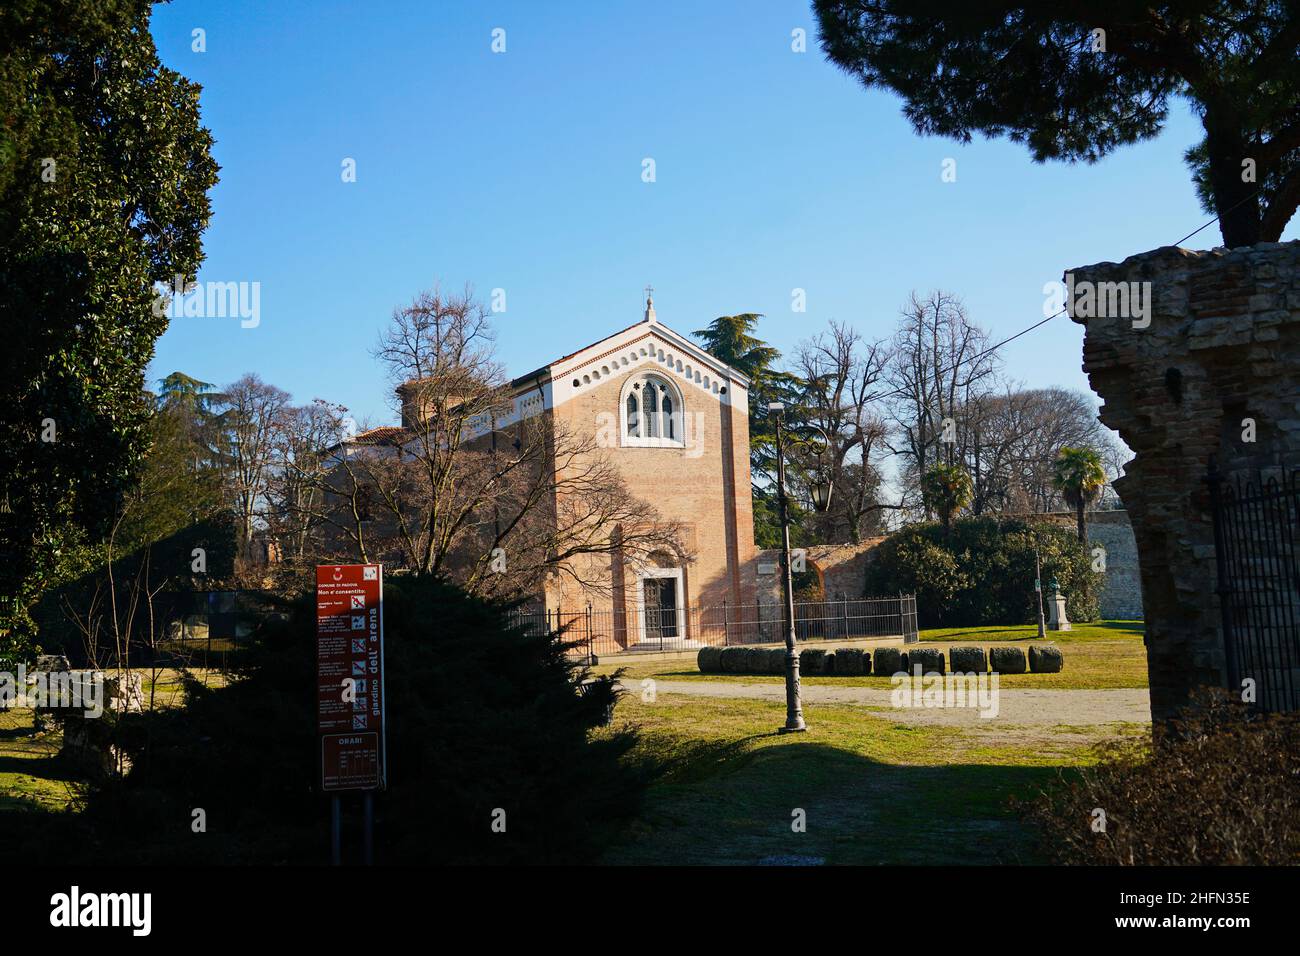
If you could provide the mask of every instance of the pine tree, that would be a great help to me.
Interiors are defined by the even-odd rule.
[[[866,86],[890,88],[905,99],[904,113],[918,133],[969,142],[974,134],[1004,136],[1028,146],[1034,159],[1095,162],[1120,147],[1156,137],[1164,127],[1172,99],[1186,99],[1206,135],[1184,155],[1203,205],[1218,217],[1225,245],[1233,247],[1277,240],[1300,203],[1300,6],[1268,0],[1216,0],[1179,4],[1137,4],[1124,0],[1039,4],[1010,2],[940,3],[929,0],[814,0],[823,47],[829,59]]]
[[[762,314],[743,313],[735,315],[718,317],[706,328],[692,333],[700,340],[707,351],[749,378],[748,401],[752,492],[756,543],[761,547],[777,547],[781,540],[778,513],[775,503],[775,478],[776,468],[775,427],[767,404],[781,401],[786,407],[786,422],[793,422],[799,418],[799,397],[803,391],[803,383],[795,376],[774,367],[782,355],[778,350],[752,334]],[[803,542],[802,522],[806,514],[792,500],[790,508],[792,540],[796,545]],[[787,462],[789,471],[797,471],[797,465]]]

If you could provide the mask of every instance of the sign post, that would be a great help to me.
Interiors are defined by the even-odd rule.
[[[340,793],[351,790],[364,791],[366,832],[364,836],[365,862],[371,862],[372,791],[386,786],[386,761],[382,565],[328,565],[317,567],[317,704],[322,790],[331,794],[332,862],[340,862]]]

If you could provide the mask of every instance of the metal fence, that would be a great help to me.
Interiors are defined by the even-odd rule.
[[[247,646],[260,621],[265,620],[267,609],[260,591],[242,590],[185,592],[175,599],[163,617],[166,621],[162,635],[156,644],[134,649],[132,658],[151,665],[167,667],[198,667],[206,670],[227,671],[243,645]]]
[[[1213,511],[1216,561],[1229,689],[1239,693],[1246,678],[1255,681],[1257,707],[1267,711],[1300,711],[1300,566],[1296,545],[1300,523],[1300,469],[1278,478],[1228,480],[1219,475],[1212,460],[1208,480]]]
[[[598,610],[589,605],[515,612],[514,622],[535,633],[562,632],[563,639],[574,645],[572,653],[585,656],[641,651],[688,650],[710,645],[720,646],[784,642],[786,631],[782,604],[733,605],[725,602],[719,605],[681,607]],[[890,597],[795,603],[795,633],[800,641],[901,637],[907,644],[918,640],[915,594]]]

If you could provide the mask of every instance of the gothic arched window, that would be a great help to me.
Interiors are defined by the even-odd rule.
[[[632,378],[625,386],[622,407],[622,424],[623,444],[662,447],[668,446],[679,447],[683,445],[683,428],[680,419],[684,410],[681,395],[675,385],[659,375],[650,374]]]
[[[638,397],[635,391],[627,395],[626,404],[626,416],[625,435],[634,437],[639,435],[639,412]]]
[[[643,385],[644,397],[648,410],[647,417],[647,429],[643,437],[660,438],[660,424],[659,401],[660,386],[656,379],[647,379]]]

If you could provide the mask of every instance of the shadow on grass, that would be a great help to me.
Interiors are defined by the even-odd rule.
[[[930,633],[922,633],[920,639],[922,643],[978,643],[983,642],[1006,643],[1038,641],[1036,624],[1022,624],[1018,625],[983,625],[964,627],[947,627],[930,629]],[[1135,636],[1139,637],[1145,632],[1145,622],[1139,621],[1107,621],[1075,622],[1073,631],[1058,632],[1047,630],[1045,640],[1076,641],[1086,642],[1111,639],[1127,639]],[[1101,634],[1095,632],[1110,632]]]
[[[1129,633],[1142,634],[1145,630],[1145,621],[1137,620],[1139,621],[1109,621],[1097,622],[1091,626],[1112,630],[1123,633]]]
[[[23,738],[33,738],[35,735],[35,729],[31,724],[23,726],[0,728],[0,740],[11,740]]]
[[[44,757],[29,757],[25,758],[0,756],[0,774],[10,773],[49,780],[64,782],[79,780],[79,776],[70,769],[67,764],[56,755]]]
[[[643,738],[638,747],[638,758],[660,785],[689,785],[704,781],[720,772],[727,772],[737,769],[750,761],[756,753],[750,745],[768,735],[757,735],[731,740],[710,741],[678,736],[660,732]]]
[[[1016,816],[1009,801],[1032,796],[1058,781],[1058,767],[972,764],[923,766],[886,763],[826,744],[807,743],[751,748],[762,736],[732,742],[684,747],[679,768],[667,772],[649,793],[644,814],[603,860],[612,864],[746,865],[783,862],[841,864],[948,865],[1030,864],[1044,862],[1034,849],[1034,832]],[[795,829],[799,810],[806,825],[802,833]]]

